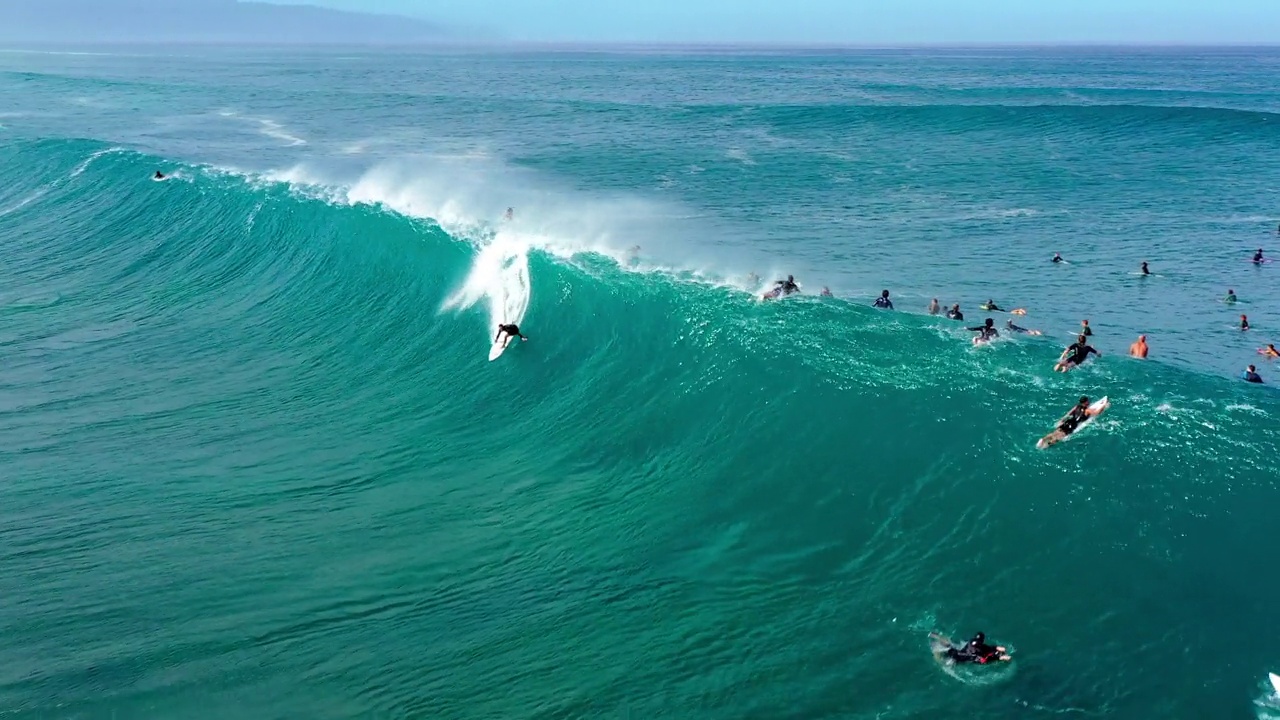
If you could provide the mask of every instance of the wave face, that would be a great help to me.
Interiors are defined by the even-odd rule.
[[[1269,56],[982,55],[978,57],[864,56],[199,56],[170,61],[171,87],[132,60],[5,59],[0,88],[23,88],[0,145],[0,451],[1,710],[19,717],[917,717],[955,713],[1014,718],[1086,715],[1180,718],[1272,712],[1265,671],[1280,668],[1272,601],[1280,591],[1270,554],[1277,498],[1280,405],[1273,392],[1223,376],[1259,359],[1230,326],[1236,309],[1205,305],[1230,281],[1264,334],[1278,291],[1238,256],[1268,231],[1263,203],[1276,171],[1228,179],[1240,157],[1277,148],[1268,96],[1204,78]],[[910,311],[936,293],[976,302],[1008,292],[1050,336],[972,347],[960,326],[917,313],[873,311],[864,298],[885,281]],[[343,135],[351,97],[378,123],[412,94],[394,69],[406,63],[424,82],[459,83],[421,134]],[[939,667],[928,653],[930,630],[959,636],[980,629],[1014,648],[1018,662],[995,676]],[[320,87],[306,84],[255,105],[230,89],[311,68],[348,78],[289,115],[278,107]],[[1103,358],[1065,376],[1049,370],[1078,317],[1077,301],[1096,318]],[[1113,409],[1081,434],[1046,452],[1034,444],[1081,394],[1110,396]],[[448,134],[479,106],[526,131],[524,156],[504,152],[496,120],[472,114],[472,136]],[[1165,252],[1160,278],[1128,277],[1143,224],[1160,229],[1145,247]],[[771,275],[794,267],[807,292],[777,303],[755,297]],[[491,363],[485,356],[498,321],[517,321],[530,338]],[[190,104],[144,131],[111,119],[159,102]],[[842,74],[858,76],[862,103],[816,101]],[[1117,358],[1141,330],[1152,332],[1152,362]],[[1047,232],[1061,232],[1072,267],[1047,266]],[[560,93],[493,95],[519,79]],[[664,104],[647,96],[637,77],[672,88]],[[181,79],[213,71],[218,82],[195,88]],[[432,145],[431,155],[403,156],[404,146]]]

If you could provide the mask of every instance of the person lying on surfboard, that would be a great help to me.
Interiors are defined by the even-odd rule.
[[[1277,350],[1274,344],[1268,344],[1265,348],[1259,349],[1258,352],[1268,358],[1280,358],[1280,350]]]
[[[1011,660],[1011,656],[1007,652],[1006,648],[999,646],[993,646],[985,643],[985,634],[978,631],[971,640],[961,647],[948,647],[944,654],[949,659],[956,663],[971,663],[984,664],[994,661],[1006,662]],[[935,636],[942,640],[940,636]]]
[[[1087,339],[1085,335],[1080,335],[1076,342],[1067,347],[1062,354],[1059,361],[1055,366],[1055,371],[1065,372],[1081,364],[1092,354],[1102,357],[1100,353],[1094,348],[1087,344]]]
[[[1089,411],[1090,399],[1086,396],[1082,396],[1077,405],[1072,408],[1068,412],[1058,423],[1057,429],[1065,435],[1069,435],[1074,432],[1079,425],[1090,417]]]
[[[506,343],[513,337],[519,337],[524,341],[528,341],[527,337],[522,335],[516,324],[500,324],[494,339],[495,344],[505,334],[507,337]]]
[[[1011,332],[1032,335],[1039,335],[1042,333],[1038,330],[1033,330],[1021,327],[1017,325],[1010,319],[1006,321],[1006,329]]]
[[[991,298],[986,303],[979,306],[980,309],[986,311],[996,311],[1003,312],[1004,310],[997,305]]]

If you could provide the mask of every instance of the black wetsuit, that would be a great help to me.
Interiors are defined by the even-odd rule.
[[[792,281],[776,281],[774,290],[781,296],[789,295],[799,291],[798,285]]]
[[[1053,263],[1060,263],[1064,261],[1064,259],[1063,258],[1059,256],[1055,256],[1052,260]]]
[[[1255,372],[1246,371],[1242,373],[1242,377],[1246,382],[1255,383],[1263,383],[1261,376]]]
[[[876,299],[874,303],[874,307],[878,308],[889,309],[894,309],[893,305],[890,299],[882,296]]]
[[[1077,342],[1070,345],[1067,349],[1068,354],[1063,363],[1079,366],[1088,358],[1089,354],[1098,354],[1096,350],[1092,346]]]
[[[521,334],[517,325],[513,324],[503,324],[498,327],[498,331],[495,337],[495,343],[504,333],[511,337],[521,337],[522,339],[526,337]]]
[[[984,664],[999,659],[1000,651],[994,646],[975,641],[971,641],[960,648],[949,648],[944,655],[957,663],[973,663]]]
[[[989,341],[998,337],[998,332],[995,327],[983,325],[985,326],[971,327],[967,330],[978,332],[979,334],[978,339],[984,341]]]
[[[1058,425],[1058,429],[1065,434],[1071,434],[1083,422],[1088,418],[1087,406],[1076,405]]]
[[[1023,333],[1025,334],[1030,332],[1028,329],[1015,325],[1011,320],[1006,323],[1007,330],[1017,333]]]
[[[1264,254],[1260,251],[1255,253],[1252,262],[1260,264],[1264,261]]]
[[[951,309],[946,312],[946,318],[954,320],[963,321],[964,319],[963,313],[957,310]]]

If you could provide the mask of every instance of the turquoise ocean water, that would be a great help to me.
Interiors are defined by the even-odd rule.
[[[1280,257],[1280,50],[1111,50],[455,52],[153,48],[0,54],[0,718],[823,718],[1280,717],[1265,674],[1280,670],[1279,371],[1255,350],[1280,338],[1280,266],[1248,263],[1257,246]],[[975,325],[984,299],[1030,311],[1020,323],[1045,332],[974,348],[960,325],[923,314],[929,298],[961,305]],[[940,667],[928,650],[931,629],[961,637],[979,629],[1015,650],[1016,662],[986,673]],[[1080,394],[1111,397],[1114,407],[1089,429],[1047,452],[1033,446]],[[1066,376],[1050,368],[1082,318],[1090,319],[1102,358]],[[532,339],[486,361],[493,326],[516,320]],[[787,272],[804,284],[805,295],[763,304],[757,292]],[[1150,361],[1123,357],[1137,333],[1150,336]],[[882,287],[893,291],[897,313],[868,307]],[[1270,384],[1249,386],[1236,377],[1251,362]]]

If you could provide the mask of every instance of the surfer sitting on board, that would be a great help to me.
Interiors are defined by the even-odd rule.
[[[166,178],[165,174],[158,170],[154,173],[153,179],[158,180],[162,180]]]
[[[933,298],[928,307],[928,313],[931,315],[937,315],[940,310],[940,306],[937,298]]]
[[[1253,257],[1252,261],[1256,264],[1262,264],[1265,260],[1263,250],[1262,248],[1258,248]]]
[[[1240,321],[1240,331],[1246,331],[1250,329],[1250,326],[1246,315],[1242,313]]]
[[[1057,263],[1061,263],[1065,262],[1064,258],[1059,253],[1055,253],[1052,262],[1056,264]]]
[[[946,318],[954,320],[963,321],[964,317],[961,311],[958,303],[952,306],[946,313]]]
[[[873,307],[892,310],[894,307],[892,302],[889,297],[890,293],[887,289],[882,291],[881,296],[875,300]]]
[[[1006,321],[1006,329],[1011,332],[1023,334],[1036,335],[1041,335],[1040,331],[1036,330],[1032,330],[1018,326],[1010,319]]]
[[[1237,302],[1237,297],[1233,289],[1229,289],[1224,301],[1228,303],[1233,303]]]
[[[967,328],[968,330],[980,333],[974,340],[975,344],[982,342],[987,342],[998,337],[998,331],[994,326],[994,322],[992,318],[987,318],[983,326],[971,327]]]
[[[1254,365],[1249,365],[1246,371],[1242,373],[1241,378],[1247,382],[1254,383],[1263,383],[1261,376],[1257,373]]]
[[[528,341],[527,337],[522,335],[516,324],[500,324],[494,339],[495,344],[504,334],[508,337],[504,342],[504,347],[512,337],[519,337],[524,341]]]
[[[948,647],[944,654],[949,659],[956,663],[971,663],[984,664],[994,661],[1006,662],[1011,660],[1011,656],[1007,652],[1006,648],[999,646],[993,646],[985,643],[985,634],[978,631],[971,640],[961,647]],[[950,641],[935,635],[934,637],[940,640],[945,640],[949,646]]]
[[[1087,344],[1086,335],[1080,335],[1076,342],[1066,348],[1055,367],[1055,371],[1065,372],[1083,363],[1090,354],[1101,356],[1098,350]]]
[[[1141,275],[1145,276],[1150,274],[1147,261],[1143,261],[1141,265]]]

